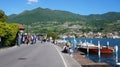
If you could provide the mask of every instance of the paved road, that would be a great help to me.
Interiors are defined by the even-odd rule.
[[[29,46],[25,45],[21,45],[20,47],[9,48],[11,49],[0,50],[0,67],[65,67],[63,62],[60,56],[55,48],[52,44],[48,43],[43,43],[41,44],[40,42],[36,42],[38,43],[34,45],[27,45]]]

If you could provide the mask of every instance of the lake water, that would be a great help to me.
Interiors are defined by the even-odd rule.
[[[77,43],[78,45],[81,41],[82,43],[86,41],[87,42],[92,43],[96,45],[98,45],[98,41],[100,41],[100,43],[102,46],[106,46],[107,44],[107,42],[109,42],[109,46],[115,47],[117,44],[118,48],[118,62],[120,62],[120,39],[116,38],[118,39],[108,38],[66,38],[64,39],[70,42],[72,42],[70,43],[74,46],[76,46]],[[105,56],[105,54],[100,57],[102,58],[99,59],[97,54],[89,54],[89,56],[86,55],[86,57],[96,62],[105,62],[109,64],[113,67],[115,66],[116,62],[115,57],[115,53],[112,55],[110,55],[106,54]],[[76,40],[76,44],[75,42]]]

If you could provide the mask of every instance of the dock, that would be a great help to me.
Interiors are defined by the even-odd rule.
[[[82,67],[110,67],[110,65],[106,63],[101,62],[99,63],[93,61],[85,57],[85,54],[82,52],[78,51],[74,53],[73,58],[80,64],[81,64]]]
[[[99,63],[93,61],[85,57],[85,53],[81,52],[82,51],[78,51],[73,54],[73,59],[74,59],[83,67],[112,67],[108,64],[103,62],[99,62]],[[57,44],[58,46],[62,48],[63,46],[63,44]]]

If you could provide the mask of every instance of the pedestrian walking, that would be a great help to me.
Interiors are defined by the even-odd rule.
[[[18,33],[18,46],[20,46],[22,37],[20,33]]]

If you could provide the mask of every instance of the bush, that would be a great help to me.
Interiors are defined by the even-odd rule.
[[[0,23],[0,33],[1,41],[1,45],[0,46],[2,47],[6,47],[15,45],[16,34],[18,33],[19,29],[17,24],[9,24],[1,22]]]

